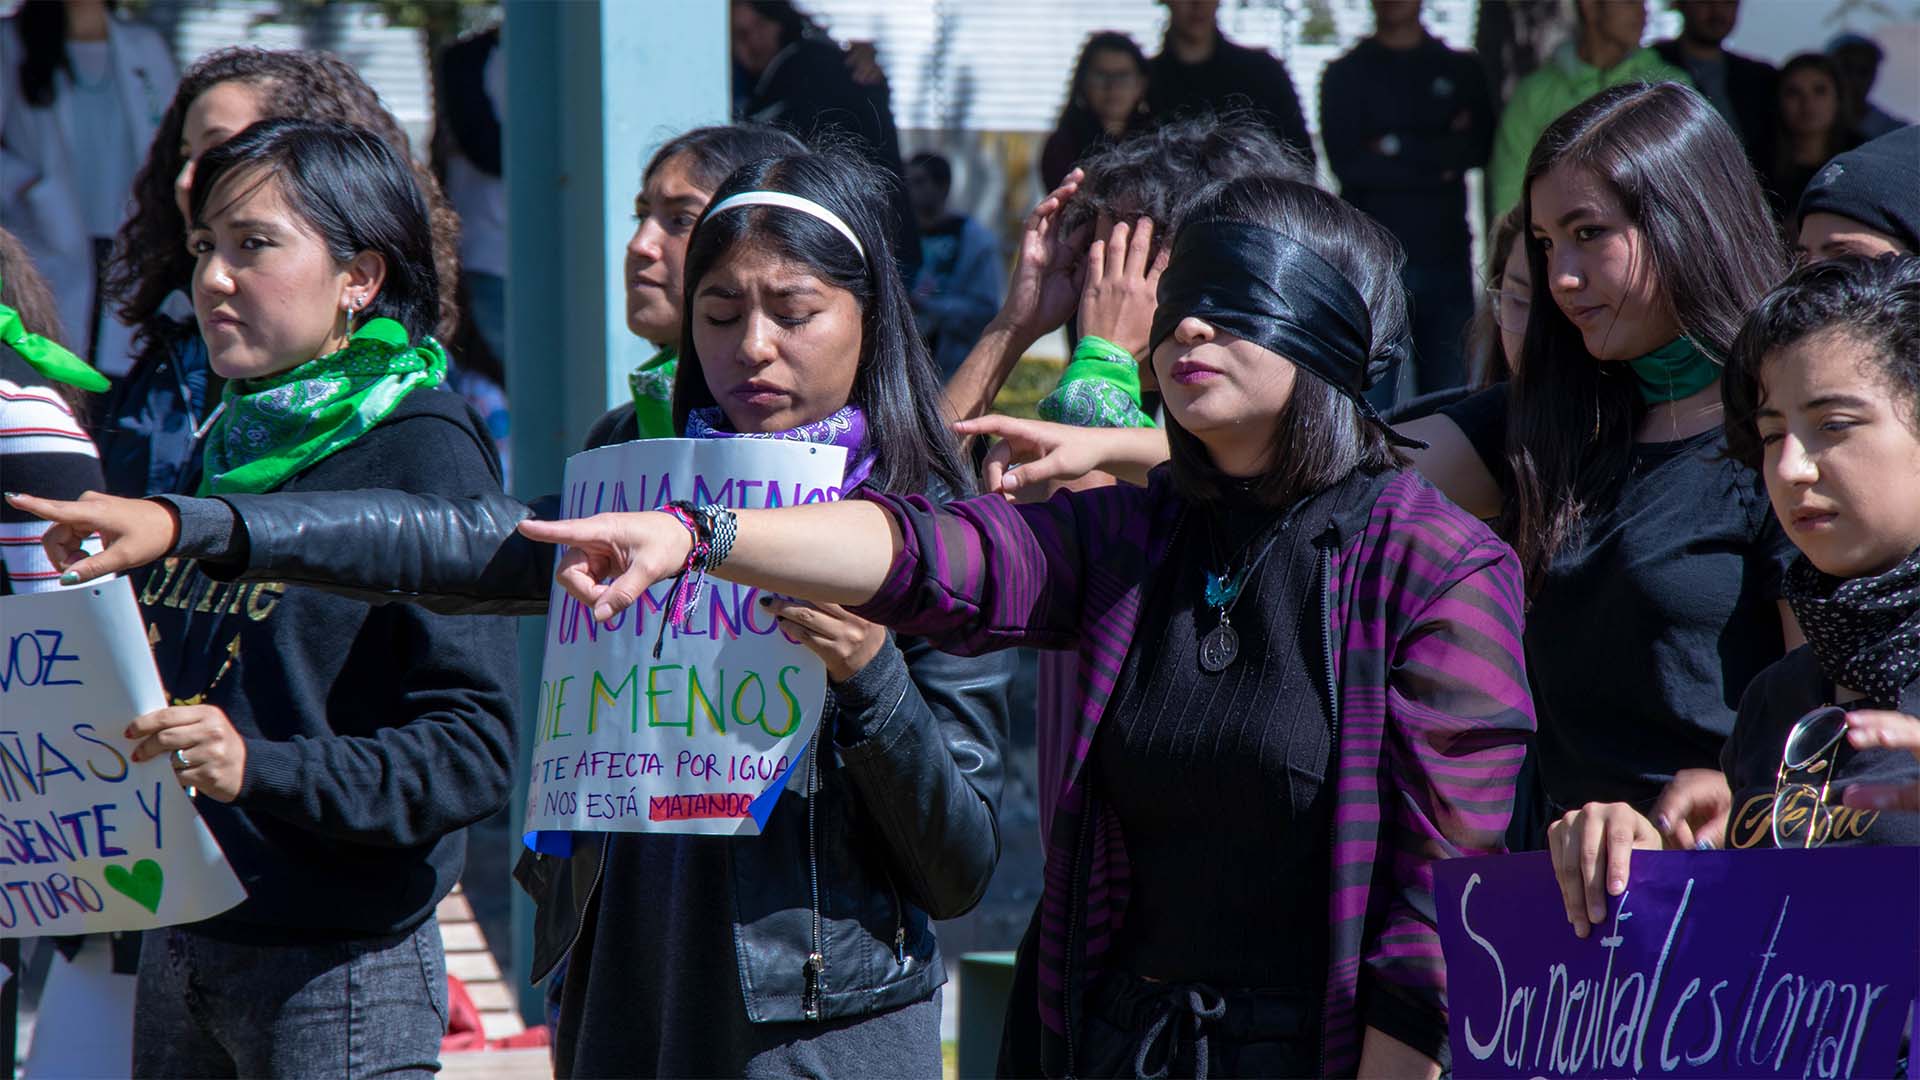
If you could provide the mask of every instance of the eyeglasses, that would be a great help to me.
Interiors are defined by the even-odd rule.
[[[1812,710],[1797,720],[1788,733],[1776,779],[1776,790],[1772,810],[1772,836],[1775,848],[1811,848],[1824,842],[1832,829],[1832,809],[1827,800],[1837,759],[1837,749],[1847,729],[1846,710],[1830,705]]]
[[[1501,286],[1488,286],[1485,290],[1488,296],[1495,323],[1503,331],[1514,334],[1525,334],[1531,299],[1530,293],[1510,291]]]
[[[1084,76],[1089,88],[1107,88],[1134,85],[1141,77],[1138,72],[1131,69],[1123,71],[1103,71],[1096,69],[1089,69]]]

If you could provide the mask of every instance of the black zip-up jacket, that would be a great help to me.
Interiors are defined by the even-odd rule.
[[[866,1015],[926,999],[946,977],[929,920],[963,915],[983,897],[1000,852],[998,812],[1003,786],[1011,654],[962,658],[937,651],[920,639],[899,637],[851,681],[831,689],[818,746],[821,776],[814,856],[809,857],[804,798],[785,792],[762,837],[742,840],[731,864],[736,912],[734,935],[747,1014],[757,1023]],[[227,496],[217,500],[173,500],[183,520],[177,552],[199,556],[212,572],[312,585],[376,602],[402,601],[449,613],[546,614],[554,550],[521,537],[514,527],[527,516],[556,517],[556,496],[528,505],[504,496],[457,499],[365,490],[300,496]],[[541,981],[571,946],[602,867],[600,846],[589,838],[568,861],[528,853],[515,873],[538,903],[532,977]],[[590,447],[634,437],[630,406],[596,423]],[[812,885],[820,887],[821,940],[812,941]],[[824,974],[811,972],[806,960],[816,950],[823,956]]]
[[[514,628],[505,618],[463,619],[347,597],[264,576],[235,586],[208,565],[173,557],[134,576],[160,675],[170,695],[221,707],[246,742],[246,770],[239,797],[229,805],[202,798],[196,805],[249,893],[242,905],[196,926],[207,935],[238,941],[310,942],[399,933],[421,924],[459,879],[465,858],[465,827],[496,812],[509,798],[514,757]],[[299,500],[365,483],[458,497],[498,493],[498,463],[478,419],[456,394],[418,388],[350,446],[293,475],[280,487],[284,499]]]

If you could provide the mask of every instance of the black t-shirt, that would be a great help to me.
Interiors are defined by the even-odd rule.
[[[1722,768],[1735,795],[1726,845],[1731,848],[1773,847],[1772,810],[1785,742],[1794,723],[1809,711],[1835,702],[1833,684],[1820,669],[1811,648],[1803,645],[1758,674],[1743,697],[1734,729],[1722,752]],[[1808,814],[1809,797],[1790,799],[1783,808],[1783,829],[1804,841],[1809,817],[1815,819],[1811,846],[1848,845],[1920,845],[1920,812],[1859,810],[1833,805],[1829,817]],[[1836,747],[1828,803],[1836,805],[1845,786],[1864,782],[1913,784],[1920,781],[1920,762],[1907,750],[1857,750],[1843,739]],[[1920,716],[1920,679],[1906,686],[1899,703],[1902,711]]]
[[[1614,504],[1591,514],[1578,541],[1553,559],[1526,618],[1525,644],[1538,719],[1541,768],[1549,799],[1563,809],[1594,801],[1625,801],[1646,807],[1680,768],[1716,768],[1743,692],[1755,674],[1781,657],[1784,647],[1778,605],[1783,570],[1796,553],[1773,515],[1760,476],[1725,456],[1724,435],[1717,430],[1674,442],[1637,444]],[[1439,410],[1460,427],[1504,489],[1512,487],[1504,459],[1507,389],[1501,385]]]

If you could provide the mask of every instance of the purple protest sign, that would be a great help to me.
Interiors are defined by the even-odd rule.
[[[1447,968],[1453,1070],[1460,1078],[1645,1076],[1732,1077],[1876,1077],[1892,1075],[1920,983],[1920,848],[1854,847],[1806,851],[1634,852],[1628,890],[1609,904],[1609,919],[1582,941],[1570,927],[1545,853],[1450,860],[1435,864],[1437,914]]]

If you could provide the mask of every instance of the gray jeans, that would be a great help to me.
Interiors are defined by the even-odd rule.
[[[391,936],[299,945],[239,944],[213,939],[186,926],[150,931],[144,935],[135,1010],[133,1075],[137,1077],[423,1077],[438,1072],[440,1042],[447,1023],[447,986],[444,955],[436,920],[430,918],[416,930]]]

